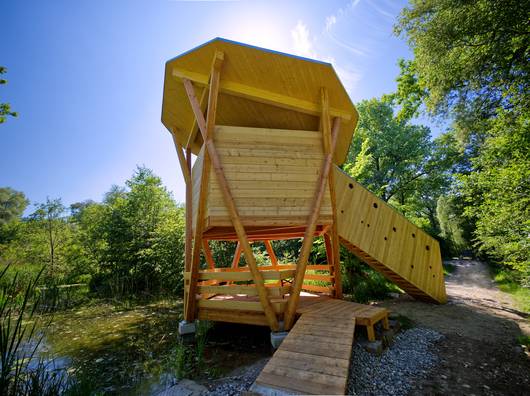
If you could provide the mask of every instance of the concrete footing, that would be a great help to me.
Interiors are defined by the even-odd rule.
[[[282,341],[286,338],[289,333],[284,331],[280,331],[282,332],[271,332],[270,338],[271,340],[271,345],[272,345],[274,349],[276,349],[281,345]]]
[[[359,342],[360,345],[368,352],[378,356],[382,354],[383,350],[383,345],[382,341],[378,340],[374,341],[368,341],[364,340]]]
[[[196,328],[196,322],[188,322],[184,320],[180,322],[179,321],[178,329],[178,333],[181,340],[185,344],[191,344],[195,342]]]
[[[183,320],[179,322],[178,329],[178,334],[181,336],[193,334],[197,333],[196,332],[196,323],[194,322],[189,322],[185,320]]]

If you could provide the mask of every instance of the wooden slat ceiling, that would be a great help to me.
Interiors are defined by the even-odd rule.
[[[344,162],[357,121],[358,114],[347,93],[336,74],[331,64],[268,50],[219,38],[216,38],[171,60],[166,63],[162,111],[162,122],[168,130],[176,132],[178,142],[185,146],[189,139],[193,124],[194,118],[180,77],[183,73],[195,78],[196,97],[200,98],[209,74],[215,51],[221,51],[225,54],[221,75],[221,84],[228,84],[226,90],[221,89],[216,119],[216,125],[226,125],[295,130],[319,130],[318,112],[321,87],[326,87],[329,93],[331,112],[343,116],[334,159],[337,164]],[[246,95],[235,95],[229,90],[233,87],[254,91],[291,98],[306,104],[313,104],[317,112],[304,110],[300,111],[252,100]],[[191,143],[193,154],[198,154],[202,143],[199,132]]]

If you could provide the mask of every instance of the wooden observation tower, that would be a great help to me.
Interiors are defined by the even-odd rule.
[[[358,117],[355,107],[330,64],[263,49],[217,38],[166,62],[162,121],[173,137],[186,186],[185,320],[189,322],[199,319],[266,325],[274,331],[291,329],[305,298],[342,298],[339,244],[343,244],[363,260],[415,297],[435,302],[445,302],[445,290],[438,243],[337,168],[345,160]],[[297,263],[279,264],[270,241],[303,237],[302,247]],[[216,268],[209,246],[211,240],[237,241],[232,268]],[[328,263],[319,265],[307,263],[315,237],[324,237]],[[271,264],[258,266],[250,243],[255,241],[264,241]],[[201,252],[205,258],[209,268],[199,268]],[[242,253],[247,266],[237,266]],[[197,156],[192,168],[192,154]]]

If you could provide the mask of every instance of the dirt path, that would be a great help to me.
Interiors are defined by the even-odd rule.
[[[483,263],[471,260],[451,261],[457,267],[456,271],[445,280],[449,302],[444,305],[434,305],[422,303],[405,296],[399,299],[381,303],[392,311],[412,319],[416,325],[431,328],[441,333],[445,336],[438,346],[440,364],[431,377],[415,385],[412,394],[432,394],[519,395],[530,394],[530,360],[517,344],[516,337],[522,333],[530,335],[530,321],[527,313],[520,312],[514,309],[510,296],[498,290]]]

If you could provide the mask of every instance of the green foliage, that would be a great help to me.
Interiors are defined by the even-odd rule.
[[[530,68],[528,60],[530,44],[530,32],[528,26],[528,13],[530,1],[506,1],[501,4],[493,0],[466,2],[454,0],[414,0],[403,10],[396,28],[396,33],[406,36],[414,52],[414,60],[402,62],[397,91],[390,99],[401,106],[405,114],[416,114],[422,103],[430,114],[453,120],[452,132],[459,142],[461,154],[460,167],[453,170],[455,176],[450,194],[439,201],[438,216],[440,220],[442,236],[448,240],[450,250],[457,251],[471,238],[479,251],[496,261],[517,270],[522,283],[527,283],[530,276],[529,209],[530,181],[529,138]],[[459,217],[463,214],[468,218],[464,222]]]
[[[397,82],[397,90],[395,93],[384,95],[383,99],[392,103],[393,104],[400,106],[397,116],[398,121],[407,120],[411,119],[419,114],[419,110],[427,94],[426,89],[420,86],[416,69],[416,65],[413,61],[402,59],[398,59],[398,65],[400,69],[400,73],[396,80]]]
[[[358,128],[351,145],[348,160],[344,168],[363,185],[396,208],[410,220],[433,235],[440,236],[440,228],[437,210],[439,198],[449,193],[454,170],[461,161],[462,154],[453,133],[445,133],[431,141],[429,129],[423,126],[412,125],[409,118],[413,113],[395,117],[392,101],[372,99],[358,104],[360,119]]]
[[[482,146],[481,154],[472,160],[475,171],[461,178],[467,205],[466,213],[476,221],[476,229],[477,247],[492,257],[517,270],[530,282],[530,117],[530,111],[521,112],[500,110],[497,118],[492,120],[487,139]]]
[[[346,249],[341,248],[342,268],[343,290],[345,295],[350,295],[355,302],[364,303],[374,300],[388,298],[389,292],[399,292],[398,287],[388,281],[379,273],[375,271],[361,261]]]
[[[65,217],[65,209],[60,199],[52,199],[47,198],[46,202],[41,204],[37,204],[36,209],[30,216],[29,229],[30,227],[33,239],[31,246],[42,248],[40,252],[34,252],[38,256],[31,259],[35,263],[39,262],[46,265],[46,277],[52,279],[56,279],[61,277],[59,274],[63,275],[65,271],[65,250],[71,237],[71,230],[68,226],[67,220]]]
[[[99,266],[98,274],[91,280],[93,289],[111,294],[124,294],[139,293],[150,294],[162,292],[178,292],[182,286],[182,271],[184,259],[184,210],[176,205],[169,193],[162,185],[161,180],[146,168],[138,168],[132,178],[126,182],[127,189],[113,188],[107,195],[103,204],[89,205],[79,213],[82,243]],[[91,220],[87,225],[86,220]]]
[[[113,186],[102,203],[88,201],[72,204],[69,215],[59,199],[47,199],[43,204],[37,204],[34,212],[26,219],[14,219],[1,226],[0,253],[0,266],[10,265],[24,277],[33,276],[36,268],[46,267],[39,282],[48,296],[62,297],[68,295],[75,301],[83,301],[84,292],[65,287],[64,284],[90,283],[92,291],[116,297],[136,295],[149,296],[160,293],[181,294],[184,253],[184,209],[176,204],[157,176],[145,168],[138,168],[125,187]],[[11,277],[11,269],[6,276]]]
[[[9,269],[7,266],[0,274],[0,319],[0,388],[3,395],[51,395],[58,394],[63,385],[64,381],[61,376],[48,370],[44,362],[37,357],[37,350],[42,340],[42,333],[37,331],[39,320],[35,314],[35,310],[38,304],[36,297],[36,286],[40,273],[35,278],[28,281],[24,288],[20,288],[16,274],[9,283],[4,278]],[[33,368],[32,363],[36,361],[37,365]]]
[[[29,202],[23,193],[12,189],[8,187],[2,187],[0,190],[0,227],[5,225],[21,217]]]
[[[464,203],[463,198],[453,194],[443,196],[439,196],[436,209],[437,217],[440,227],[440,236],[443,243],[442,250],[447,257],[457,256],[470,247],[470,242],[472,229],[469,222],[464,215]]]
[[[403,10],[396,27],[396,33],[406,36],[414,52],[413,71],[417,76],[420,91],[426,90],[425,103],[428,109],[434,113],[445,114],[450,110],[457,113],[457,118],[464,119],[470,116],[474,119],[490,117],[499,105],[507,105],[512,99],[524,106],[528,104],[530,65],[528,61],[530,39],[528,24],[528,12],[530,5],[528,0],[510,0],[500,3],[494,0],[461,1],[457,0],[411,0],[409,6]],[[406,86],[409,81],[404,73],[402,85]]]
[[[527,279],[523,281],[521,275],[519,272],[507,269],[497,265],[492,265],[491,268],[495,281],[500,290],[511,295],[516,303],[517,308],[526,313],[530,313],[530,286]]]
[[[12,111],[10,105],[7,103],[0,103],[0,124],[4,123],[6,121],[8,116],[15,117],[19,116],[17,112]],[[7,69],[4,67],[0,66],[0,76],[6,73]],[[8,81],[0,77],[0,85],[6,84],[7,82]]]
[[[411,125],[407,122],[398,120],[394,115],[392,106],[388,102],[373,99],[360,102],[357,106],[360,118],[356,134],[353,139],[345,170],[385,201],[389,201],[393,196],[402,199],[413,188],[414,182],[427,173],[425,167],[427,158],[431,148],[429,128],[421,126]]]
[[[170,355],[167,360],[167,366],[175,375],[177,379],[186,378],[195,378],[204,374],[205,369],[204,354],[209,332],[212,323],[204,321],[199,321],[197,324],[197,331],[195,335],[194,343],[187,343],[181,338]]]

